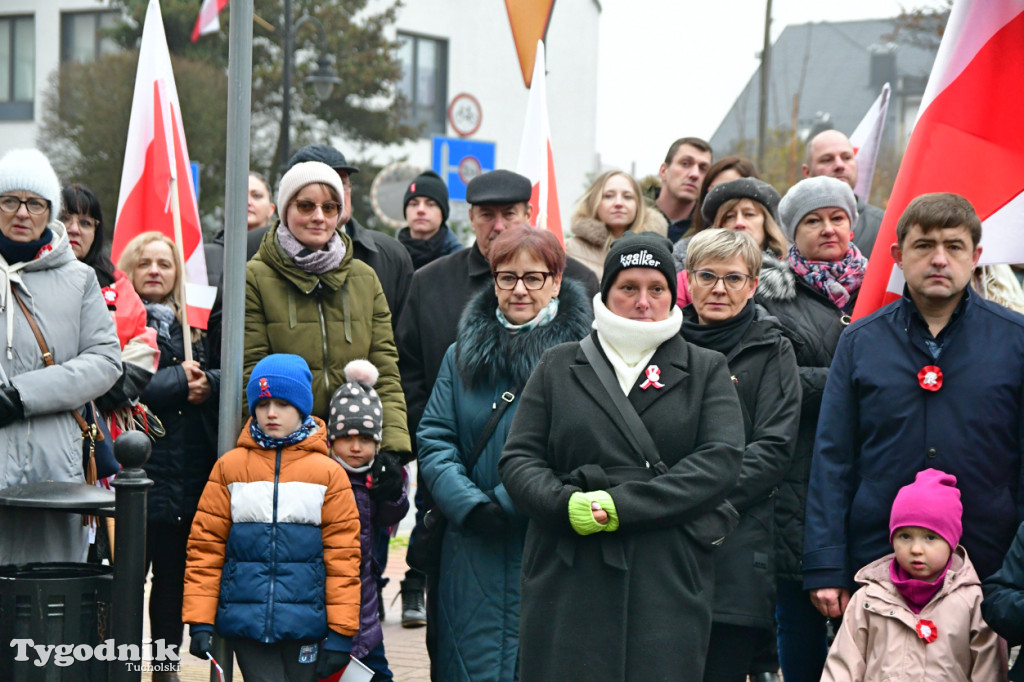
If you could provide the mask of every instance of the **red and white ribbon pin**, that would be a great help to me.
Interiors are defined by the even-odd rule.
[[[660,381],[660,368],[656,365],[650,365],[645,370],[647,380],[639,386],[644,390],[652,386],[659,389],[665,386]]]

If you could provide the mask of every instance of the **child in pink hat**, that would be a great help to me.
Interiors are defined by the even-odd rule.
[[[981,583],[963,547],[959,545],[962,529],[962,505],[954,476],[932,468],[918,473],[914,482],[900,489],[893,504],[890,521],[890,541],[895,552],[869,564],[856,573],[855,580],[863,586],[852,597],[826,663],[821,682],[889,680],[1006,680],[1007,668],[1006,652],[1001,640],[981,617]]]

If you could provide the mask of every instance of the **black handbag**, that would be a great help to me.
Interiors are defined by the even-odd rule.
[[[415,529],[410,537],[407,553],[407,565],[422,572],[434,575],[439,573],[443,541],[448,522],[439,509],[435,506],[425,512],[422,529]],[[503,393],[500,400],[492,404],[492,413],[483,428],[469,460],[465,461],[466,475],[470,476],[479,456],[489,440],[506,409],[515,401],[518,386]]]
[[[625,422],[631,436],[631,444],[644,460],[645,464],[653,470],[655,476],[667,473],[668,469],[661,459],[652,437],[633,406],[623,393],[608,363],[601,355],[592,338],[588,335],[579,343],[591,366]],[[726,536],[735,529],[739,521],[739,513],[728,500],[723,500],[716,508],[683,524],[683,529],[702,549],[710,549],[720,546],[725,540]]]
[[[88,469],[89,450],[91,446],[93,450],[92,456],[95,462],[96,478],[101,479],[120,473],[121,467],[114,455],[113,440],[108,427],[106,421],[93,402],[89,402],[84,408],[84,418],[90,429],[94,426],[101,435],[93,442],[88,439],[83,440],[83,466]]]

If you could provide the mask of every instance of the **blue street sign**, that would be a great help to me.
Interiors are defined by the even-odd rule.
[[[435,136],[432,141],[432,169],[442,177],[448,186],[450,200],[464,201],[467,183],[482,172],[494,170],[496,143]]]

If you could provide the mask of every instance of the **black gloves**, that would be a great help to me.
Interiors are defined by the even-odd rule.
[[[206,631],[192,631],[189,651],[192,655],[204,660],[208,660],[207,654],[213,654],[212,632]]]
[[[509,520],[504,511],[498,503],[493,501],[478,505],[471,509],[464,521],[463,525],[468,529],[479,534],[486,534],[503,533],[508,530]]]
[[[329,677],[346,667],[349,663],[351,659],[351,655],[347,652],[329,650],[321,647],[317,659],[316,673],[318,679],[324,679]]]
[[[401,496],[403,489],[403,478],[402,467],[398,456],[389,452],[382,451],[377,454],[372,465],[370,474],[368,478],[369,494],[372,499],[379,502],[390,502],[397,501]]]
[[[16,421],[24,419],[24,408],[18,390],[12,385],[5,385],[0,390],[0,428],[7,426]]]

